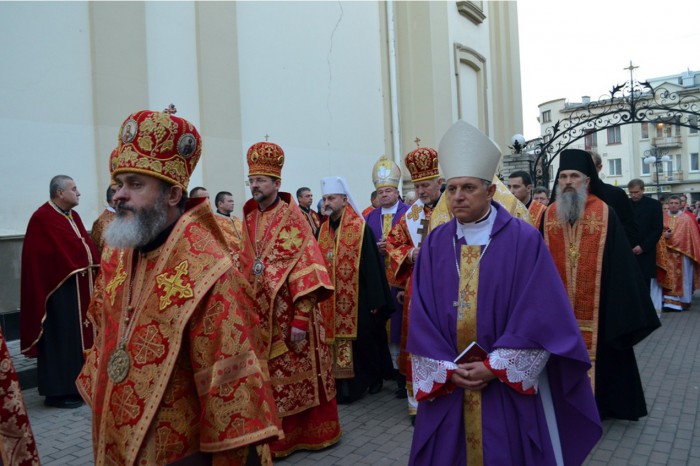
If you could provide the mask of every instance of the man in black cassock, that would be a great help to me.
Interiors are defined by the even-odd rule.
[[[556,203],[550,204],[543,225],[543,234],[568,293],[594,366],[592,383],[601,417],[636,420],[647,414],[645,399],[633,349],[635,345],[661,325],[652,304],[646,285],[616,212],[601,200],[602,184],[589,153],[581,150],[569,149],[561,152],[557,183]],[[602,240],[605,247],[599,248]]]
[[[378,252],[374,235],[360,214],[350,195],[345,180],[339,177],[330,177],[322,179],[323,212],[327,217],[319,231],[318,243],[326,260],[326,265],[333,280],[335,291],[333,298],[321,303],[323,317],[331,315],[336,325],[332,330],[335,338],[334,351],[334,372],[336,380],[338,403],[349,403],[362,397],[365,393],[376,394],[382,389],[383,379],[392,377],[393,368],[387,342],[386,322],[394,308],[382,261]],[[351,363],[347,357],[347,351],[351,348]]]
[[[656,251],[657,244],[660,239],[663,229],[663,210],[660,202],[644,195],[645,184],[641,179],[633,179],[628,183],[628,187],[632,208],[638,228],[638,243],[632,247],[632,251],[635,255],[646,283],[650,289],[652,301],[658,314],[662,311],[662,294],[657,282]]]
[[[618,187],[603,182],[599,178],[599,188],[600,192],[599,197],[607,204],[614,209],[624,229],[624,231],[630,245],[638,245],[640,240],[639,226],[637,224],[635,214],[632,208],[631,202],[624,190]],[[592,158],[597,172],[599,173],[602,169],[602,157],[597,153],[592,151],[588,151]]]

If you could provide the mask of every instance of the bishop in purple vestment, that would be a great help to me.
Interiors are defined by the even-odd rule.
[[[440,145],[440,153],[447,180],[446,195],[455,218],[432,231],[422,246],[414,271],[407,350],[412,354],[414,391],[419,403],[409,465],[468,464],[538,466],[581,464],[603,433],[587,372],[591,367],[587,352],[567,296],[552,259],[538,231],[510,214],[492,199],[496,187],[490,183],[501,152],[488,138],[461,120],[449,130]],[[458,364],[453,362],[471,338],[489,354],[485,360]]]

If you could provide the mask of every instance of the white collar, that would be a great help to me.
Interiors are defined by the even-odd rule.
[[[483,219],[470,223],[462,223],[458,221],[456,222],[457,228],[456,235],[458,240],[462,238],[466,239],[467,244],[472,245],[482,245],[487,244],[496,218],[496,210],[491,205],[489,212]]]
[[[381,207],[381,211],[382,215],[387,214],[396,214],[398,208],[398,204],[399,202],[397,199],[397,202],[391,207],[387,208]]]

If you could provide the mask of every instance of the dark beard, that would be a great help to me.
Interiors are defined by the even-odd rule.
[[[559,186],[556,186],[556,213],[560,221],[572,224],[576,222],[580,218],[584,211],[587,198],[587,187],[583,186],[574,192],[562,192]]]
[[[105,233],[105,242],[109,245],[118,248],[136,248],[144,246],[153,241],[156,237],[167,225],[167,211],[165,201],[166,200],[165,193],[161,193],[153,206],[139,209],[132,209],[122,204],[117,206],[117,216],[110,224]],[[129,220],[125,215],[126,211],[130,211],[134,214]]]

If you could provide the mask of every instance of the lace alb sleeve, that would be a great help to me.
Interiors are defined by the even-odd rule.
[[[411,359],[413,375],[413,387],[414,397],[418,398],[420,392],[423,398],[445,385],[449,379],[450,372],[457,369],[457,365],[450,361],[442,361],[412,354]]]
[[[521,384],[523,391],[527,391],[533,389],[536,393],[538,386],[538,379],[541,372],[547,364],[550,353],[542,349],[523,349],[497,348],[489,354],[489,364],[491,368],[498,372],[505,371],[507,382],[514,385]]]

